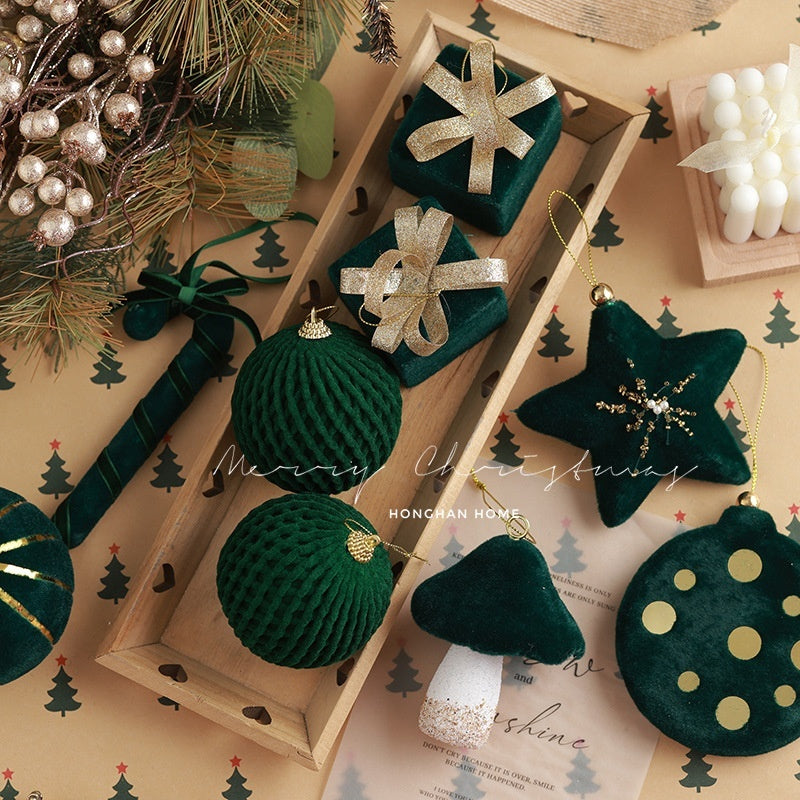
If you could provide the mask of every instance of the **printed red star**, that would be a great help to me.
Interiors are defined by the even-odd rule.
[[[800,512],[800,508],[797,504],[793,504],[789,506],[789,510],[792,515],[796,515]]]
[[[66,664],[67,660],[67,658],[61,654],[56,659],[57,664],[62,667]]]
[[[505,424],[508,422],[509,418],[507,414],[503,413],[502,412],[500,416],[499,414],[498,420],[501,424]]]
[[[729,398],[724,403],[726,409],[728,410],[732,410],[735,406],[735,402]]]
[[[685,522],[686,514],[686,513],[681,510],[677,510],[679,511],[674,514],[676,521],[680,522],[681,523]]]
[[[669,306],[671,302],[671,298],[665,295],[661,298],[660,303],[661,301],[662,306],[667,307]]]
[[[657,93],[657,89],[651,85],[652,86],[648,87],[646,91],[649,96],[652,97]]]
[[[13,776],[13,771],[7,768],[7,769],[2,772],[2,775],[5,779],[10,781]]]
[[[559,307],[557,304],[553,306],[552,311],[551,313],[554,314],[558,313]]]
[[[782,299],[783,297],[784,292],[782,290],[778,289],[773,292],[773,296],[778,300]]]
[[[167,444],[171,442],[172,436],[172,435],[168,433],[166,434],[165,434],[162,440],[163,443]]]
[[[118,774],[125,774],[128,767],[128,765],[124,764],[124,762],[120,762],[120,764],[116,766],[116,768],[118,772]]]
[[[111,554],[118,554],[120,549],[120,546],[115,543],[114,543],[108,548]]]
[[[54,438],[49,444],[51,448],[51,449],[56,450],[60,447],[61,443],[61,442]]]
[[[566,517],[561,520],[561,523],[564,528],[568,528],[569,527],[571,523],[571,519],[567,517]]]
[[[234,756],[234,757],[230,759],[230,762],[233,767],[238,767],[241,763],[241,758],[240,758],[235,755]]]
[[[448,531],[453,535],[457,532],[458,528],[454,523],[451,523],[448,527]]]

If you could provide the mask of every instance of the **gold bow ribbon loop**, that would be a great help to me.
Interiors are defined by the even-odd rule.
[[[760,124],[758,135],[741,141],[719,139],[708,142],[695,150],[679,163],[678,166],[694,168],[706,173],[713,172],[730,167],[753,162],[760,153],[777,145],[783,135],[800,123],[798,119],[798,101],[800,101],[800,47],[794,44],[789,44],[788,71],[786,80],[777,109],[768,108]]]
[[[519,159],[523,158],[536,141],[509,119],[530,109],[557,93],[548,76],[540,75],[505,93],[497,94],[494,73],[494,45],[486,40],[480,40],[470,45],[469,54],[472,76],[470,81],[460,80],[436,61],[423,76],[423,83],[460,112],[459,116],[431,122],[414,131],[408,138],[406,144],[416,161],[427,161],[437,157],[471,138],[473,142],[468,184],[468,192],[478,194],[491,194],[495,150],[504,148]]]
[[[486,258],[438,264],[453,227],[453,216],[436,208],[429,208],[424,214],[418,205],[395,210],[394,223],[398,247],[382,253],[371,268],[346,268],[340,272],[340,293],[364,295],[362,308],[379,318],[372,340],[372,346],[393,354],[403,340],[414,354],[424,356],[432,354],[448,340],[449,328],[440,296],[443,291],[488,288],[508,283],[507,267],[504,259]],[[424,324],[425,336],[419,328]]]

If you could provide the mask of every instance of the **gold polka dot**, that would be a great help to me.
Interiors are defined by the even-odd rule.
[[[785,598],[782,604],[783,611],[786,615],[794,617],[800,615],[800,598],[796,595],[790,595]]]
[[[685,692],[691,692],[696,690],[700,684],[700,678],[694,671],[685,671],[678,677],[677,684],[680,689]]]
[[[680,569],[674,576],[674,584],[680,591],[687,591],[693,588],[696,582],[696,577],[694,572],[688,569]]]
[[[747,723],[750,717],[750,708],[746,701],[739,697],[735,696],[729,696],[721,700],[716,709],[716,718],[719,724],[724,728],[728,730],[739,730]]]
[[[775,702],[782,707],[788,707],[794,704],[797,695],[793,687],[786,685],[781,685],[775,690],[774,695]]]
[[[761,637],[755,629],[747,626],[741,626],[733,630],[728,637],[728,648],[732,655],[741,660],[749,660],[755,657],[760,652],[762,643]]]
[[[791,650],[791,658],[792,662],[797,669],[800,669],[800,642],[796,642],[793,646]]]
[[[647,605],[642,614],[642,621],[644,626],[649,632],[659,635],[666,633],[671,630],[676,620],[676,613],[673,607],[669,603],[662,601],[654,601]]]
[[[735,580],[745,583],[753,581],[761,574],[762,568],[762,562],[758,554],[749,549],[741,549],[734,552],[730,557],[728,561],[728,570],[730,574]]]

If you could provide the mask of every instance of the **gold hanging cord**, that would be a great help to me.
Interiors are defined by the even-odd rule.
[[[498,517],[503,520],[508,535],[515,540],[526,539],[533,544],[537,544],[530,530],[531,526],[529,520],[521,514],[511,514],[508,508],[501,503],[488,489],[485,483],[478,478],[477,474],[473,467],[470,471],[473,482],[477,488],[481,491],[484,504],[490,509],[498,513]],[[492,499],[500,509],[495,508],[488,502],[487,497]]]

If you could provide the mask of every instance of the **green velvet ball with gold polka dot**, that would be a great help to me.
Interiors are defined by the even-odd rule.
[[[755,507],[736,506],[726,509],[718,523],[680,534],[659,548],[637,571],[620,604],[616,632],[616,648],[620,671],[633,700],[644,715],[668,737],[705,754],[733,756],[755,755],[777,749],[800,737],[800,545],[778,531],[771,516]]]

